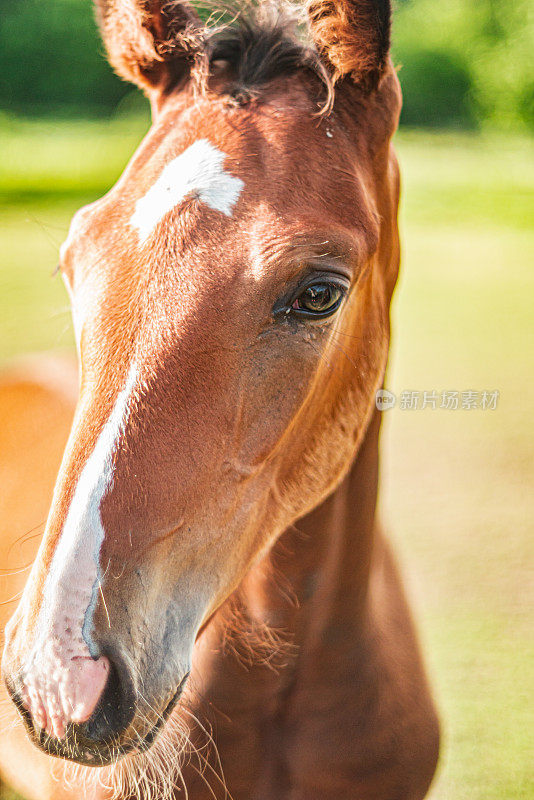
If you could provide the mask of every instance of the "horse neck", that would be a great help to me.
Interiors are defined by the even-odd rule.
[[[342,629],[345,637],[355,634],[364,619],[368,592],[375,520],[378,474],[378,445],[380,414],[375,412],[348,474],[334,492],[319,506],[284,533],[264,559],[249,574],[239,590],[239,600],[253,620],[288,635],[301,648],[312,648],[334,629]]]
[[[283,737],[277,735],[291,719],[286,716],[291,708],[292,719],[309,718],[310,698],[326,698],[339,709],[350,704],[354,718],[364,718],[369,695],[376,696],[374,664],[379,663],[369,647],[369,623],[373,612],[368,601],[377,489],[379,414],[375,412],[358,453],[345,479],[321,505],[283,533],[269,553],[251,569],[232,598],[220,609],[197,642],[190,684],[190,713],[208,721],[208,727],[217,729],[217,750],[225,765],[225,774],[229,784],[244,788],[242,796],[249,796],[250,786],[262,778],[269,787],[257,797],[285,796],[278,788],[278,764],[284,760],[279,750]],[[326,715],[320,738],[334,734],[340,716]],[[250,755],[250,764],[234,758],[237,746]],[[353,684],[357,674],[360,690],[356,697],[346,683]],[[311,752],[309,742],[303,741],[301,752]],[[203,741],[202,730],[193,734]],[[191,788],[189,797],[198,797]],[[266,719],[273,723],[266,730]]]

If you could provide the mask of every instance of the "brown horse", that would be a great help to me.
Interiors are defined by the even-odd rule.
[[[285,13],[261,6],[208,28],[188,5],[154,0],[99,0],[98,15],[110,60],[120,74],[146,90],[154,113],[151,129],[119,181],[105,197],[76,213],[59,264],[71,297],[80,364],[79,397],[66,447],[76,382],[68,367],[50,363],[6,377],[0,392],[4,529],[15,537],[41,521],[57,474],[44,534],[18,608],[7,626],[2,671],[11,700],[0,739],[0,760],[6,777],[31,798],[227,797],[242,800],[415,800],[426,795],[437,762],[438,728],[407,605],[392,557],[375,519],[380,421],[374,397],[383,383],[389,344],[389,306],[398,270],[398,168],[391,144],[401,105],[398,80],[389,58],[390,6],[386,0],[309,0],[306,40]],[[14,591],[23,576],[5,577]],[[5,536],[4,563],[12,541]]]

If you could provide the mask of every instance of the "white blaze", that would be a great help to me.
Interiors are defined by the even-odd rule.
[[[91,637],[91,628],[102,577],[99,553],[105,534],[100,512],[101,502],[113,485],[113,457],[121,434],[128,418],[130,397],[137,377],[137,369],[134,363],[128,374],[125,387],[118,395],[114,406],[79,477],[45,583],[43,602],[38,628],[39,632],[31,660],[41,664],[43,677],[51,663],[60,666],[77,656],[94,655],[95,647]]]
[[[167,164],[156,181],[146,194],[137,201],[135,211],[131,218],[131,223],[138,231],[140,240],[145,241],[161,218],[187,197],[194,196],[213,209],[230,216],[244,186],[243,181],[225,171],[223,165],[226,155],[207,140],[202,139],[189,146],[184,152]]]

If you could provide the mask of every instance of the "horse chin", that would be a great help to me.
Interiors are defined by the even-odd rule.
[[[167,720],[154,727],[152,737],[147,736],[147,745],[126,746],[120,750],[115,751],[114,757],[106,763],[84,762],[63,759],[55,760],[52,770],[54,776],[60,785],[71,786],[79,791],[82,786],[83,796],[97,796],[101,793],[105,794],[106,800],[121,800],[125,797],[141,798],[157,796],[158,800],[172,800],[175,796],[176,787],[184,784],[182,769],[185,762],[189,763],[192,749],[189,737],[189,729],[178,706],[170,712]]]

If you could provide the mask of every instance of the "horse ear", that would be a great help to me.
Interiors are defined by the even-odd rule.
[[[349,75],[366,91],[371,91],[376,87],[387,64],[390,45],[391,7],[390,0],[307,0],[307,10],[311,34],[320,53],[332,68],[334,81]]]
[[[200,18],[186,3],[170,0],[95,0],[96,16],[111,65],[121,77],[134,83],[150,94],[154,89],[163,92],[180,81],[189,70],[188,36],[195,28],[200,27]]]

